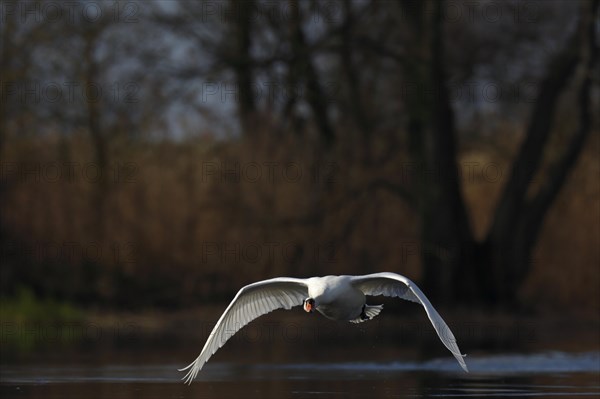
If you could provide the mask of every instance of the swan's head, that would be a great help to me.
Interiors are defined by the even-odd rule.
[[[306,298],[304,301],[303,307],[306,312],[311,313],[315,308],[315,301],[314,299],[309,297],[310,298]]]

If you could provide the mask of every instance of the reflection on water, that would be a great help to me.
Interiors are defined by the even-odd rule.
[[[179,364],[158,364],[68,365],[4,365],[1,372],[0,397],[5,398],[177,398],[185,397],[204,398],[312,398],[411,397],[418,398],[451,397],[549,397],[600,396],[600,352],[573,354],[554,352],[530,355],[478,356],[468,357],[469,374],[462,373],[452,357],[421,362],[340,362],[265,364],[248,364],[215,362],[209,363],[191,386],[183,385],[179,380],[183,374],[176,371]]]

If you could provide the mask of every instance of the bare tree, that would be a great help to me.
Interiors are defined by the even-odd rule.
[[[404,72],[420,83],[419,87],[432,88],[436,94],[432,102],[413,107],[408,128],[412,138],[411,145],[413,157],[417,163],[439,173],[438,178],[421,181],[416,189],[420,204],[422,243],[436,247],[439,251],[424,251],[424,282],[431,292],[445,300],[463,300],[482,299],[489,303],[516,303],[518,290],[531,269],[531,254],[548,209],[562,187],[582,148],[591,126],[590,102],[591,76],[596,60],[597,48],[593,28],[593,21],[598,9],[598,0],[592,3],[583,1],[581,7],[578,26],[566,45],[549,64],[546,75],[539,86],[538,93],[527,128],[525,137],[513,164],[512,171],[496,209],[493,224],[484,240],[480,243],[474,239],[461,193],[459,176],[456,161],[457,153],[454,115],[447,92],[447,83],[444,74],[444,50],[440,2],[432,6],[436,8],[429,18],[423,12],[424,8],[417,8],[417,21],[424,21],[415,25],[417,36],[427,36],[426,31],[419,28],[430,26],[431,41],[420,45],[430,47],[429,74],[407,68]],[[550,138],[557,101],[565,92],[579,65],[584,69],[585,78],[580,82],[578,91],[579,125],[572,135],[570,143],[552,167],[541,188],[530,198],[527,194],[531,189],[532,177],[539,170],[542,156]]]

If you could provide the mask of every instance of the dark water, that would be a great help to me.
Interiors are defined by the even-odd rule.
[[[183,365],[157,361],[142,361],[143,354],[136,360],[130,359],[129,363],[100,364],[72,363],[65,365],[61,359],[54,359],[55,363],[35,364],[4,364],[1,369],[0,398],[7,398],[197,398],[372,398],[503,397],[517,398],[534,397],[600,397],[600,351],[578,353],[548,352],[524,355],[471,356],[466,359],[471,373],[463,373],[451,356],[416,362],[412,361],[359,362],[341,361],[313,363],[302,362],[266,363],[212,361],[208,363],[191,386],[183,385],[179,379],[184,375],[175,370]]]
[[[176,370],[188,364],[197,356],[217,317],[204,314],[201,323],[197,315],[185,315],[164,320],[165,329],[152,329],[140,319],[117,320],[114,327],[85,325],[83,334],[62,334],[63,330],[12,326],[0,335],[0,399],[57,398],[111,399],[124,398],[247,398],[437,398],[442,397],[461,398],[562,398],[585,397],[600,398],[600,330],[598,321],[573,321],[562,315],[554,321],[511,317],[461,321],[453,320],[451,324],[462,350],[469,354],[466,359],[470,373],[464,373],[450,353],[444,348],[427,319],[421,313],[403,318],[389,317],[355,326],[307,316],[300,310],[297,316],[291,312],[288,320],[283,312],[265,316],[241,330],[210,359],[191,386],[181,383],[184,374]]]

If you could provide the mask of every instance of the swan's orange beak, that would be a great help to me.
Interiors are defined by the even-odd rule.
[[[314,309],[315,302],[314,299],[310,298],[307,298],[304,302],[303,306],[304,310],[308,313],[312,313]]]

